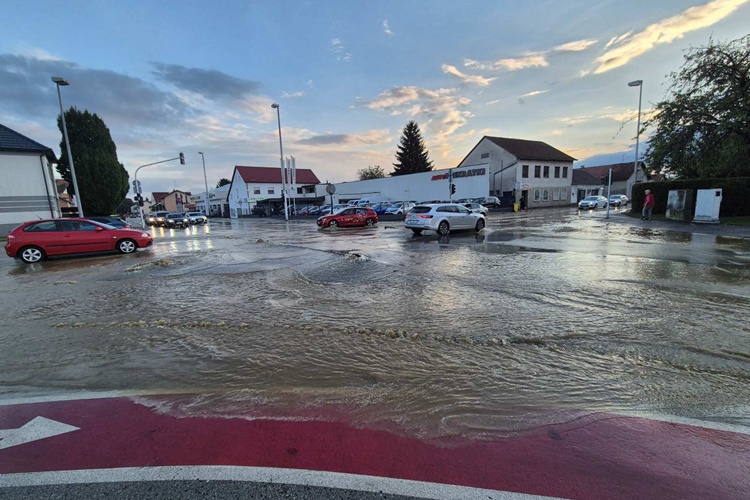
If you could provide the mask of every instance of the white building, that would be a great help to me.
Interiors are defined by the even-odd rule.
[[[230,183],[226,185],[209,190],[209,215],[213,216],[228,217],[229,215],[228,196],[230,187]],[[205,192],[201,192],[190,196],[189,200],[191,204],[195,205],[196,210],[205,211]]]
[[[51,165],[58,162],[51,149],[0,124],[0,177],[3,181],[0,185],[0,235],[4,236],[16,226],[25,221],[43,218],[57,218],[61,216],[57,195],[57,190]]]
[[[371,201],[419,201],[442,200],[484,197],[488,195],[489,185],[489,171],[488,164],[483,163],[456,168],[439,170],[375,179],[338,183],[334,184],[336,191],[333,197],[334,204],[347,202],[353,200],[367,199]],[[325,203],[330,203],[330,197],[326,192],[326,185],[319,185],[316,189],[317,197],[325,196]],[[451,179],[456,188],[455,194],[451,195],[450,189]]]
[[[236,166],[232,177],[228,195],[228,201],[230,217],[235,218],[250,215],[253,207],[260,202],[274,212],[278,211],[283,205],[281,168],[246,166]],[[315,186],[321,183],[311,169],[297,169],[296,170],[296,184],[289,190],[296,193],[295,199],[312,199],[316,197]],[[286,201],[291,204],[291,199]]]
[[[526,199],[528,208],[566,205],[570,203],[570,192],[572,177],[573,163],[576,159],[543,142],[518,139],[484,136],[458,166],[472,165],[484,162],[489,164],[490,177],[489,182],[489,194],[500,197],[503,205],[507,206],[514,202],[518,202],[523,195]]]

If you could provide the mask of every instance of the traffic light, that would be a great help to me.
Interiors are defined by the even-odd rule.
[[[605,175],[600,178],[600,181],[602,185],[607,186],[608,184],[608,176]]]
[[[144,201],[142,197],[141,196],[138,200],[138,205],[141,207],[145,206],[144,205]]]
[[[451,184],[451,189],[450,187],[451,191],[450,190],[451,194],[455,194],[456,192],[456,186],[455,184]]]
[[[181,152],[180,151],[179,156],[180,164],[184,165],[185,163],[184,154]]]

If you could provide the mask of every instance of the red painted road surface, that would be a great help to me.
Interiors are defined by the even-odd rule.
[[[239,418],[178,418],[161,414],[125,398],[114,398],[0,406],[0,429],[18,428],[39,416],[75,426],[80,430],[0,450],[0,474],[27,472],[109,468],[196,465],[227,465],[290,468],[369,475],[577,499],[634,498],[686,499],[750,498],[750,435],[631,417],[597,415],[559,426],[551,426],[499,440],[434,443],[384,432],[351,427],[345,423],[310,421],[247,420]]]

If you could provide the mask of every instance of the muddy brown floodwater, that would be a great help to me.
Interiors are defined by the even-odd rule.
[[[58,260],[27,266],[6,258],[0,264],[0,398],[110,391],[132,395],[145,403],[174,414],[333,418],[340,413],[356,423],[426,436],[496,436],[594,411],[665,414],[750,425],[750,240],[615,222],[569,210],[541,210],[531,214],[493,214],[483,232],[415,237],[398,223],[382,223],[376,228],[319,231],[312,221],[290,222],[262,219],[217,222],[188,230],[154,229],[155,247],[128,257],[115,255]],[[184,394],[166,403],[157,395]]]

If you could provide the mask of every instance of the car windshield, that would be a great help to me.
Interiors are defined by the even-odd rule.
[[[597,196],[588,196],[590,197],[586,197],[583,201],[598,201],[599,199],[599,197]]]

